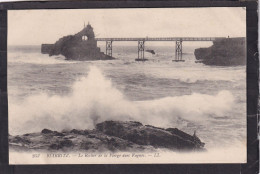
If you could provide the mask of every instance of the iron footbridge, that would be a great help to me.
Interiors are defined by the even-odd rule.
[[[175,42],[175,59],[172,61],[177,62],[181,62],[185,61],[182,58],[182,42],[185,41],[214,41],[218,39],[224,39],[224,37],[146,37],[142,38],[95,38],[96,41],[105,41],[106,43],[106,53],[107,55],[112,57],[112,43],[116,41],[135,41],[139,44],[137,45],[138,59],[137,57],[136,61],[143,61],[148,60],[144,58],[145,47],[145,42],[150,41],[168,41]]]

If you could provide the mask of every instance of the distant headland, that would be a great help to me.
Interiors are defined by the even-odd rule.
[[[58,55],[63,55],[68,60],[108,60],[115,59],[111,56],[107,55],[102,52],[101,52],[99,47],[97,47],[97,41],[95,40],[95,36],[94,31],[91,25],[89,24],[86,26],[84,26],[83,30],[74,35],[71,35],[65,36],[61,38],[53,44],[42,44],[41,47],[41,53],[44,54],[49,54],[49,56]]]

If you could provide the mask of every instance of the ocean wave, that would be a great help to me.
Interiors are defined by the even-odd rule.
[[[58,64],[73,63],[77,63],[74,61],[69,61],[65,60],[65,57],[61,55],[57,56],[53,56],[51,57],[48,55],[47,54],[35,53],[26,54],[14,52],[10,52],[9,54],[8,52],[8,63],[20,63],[37,64]]]
[[[143,62],[137,62],[132,59],[125,59],[121,59],[113,60],[113,64],[121,66],[121,68],[125,68],[125,71],[128,72],[129,66],[134,67],[134,72],[139,72],[144,74],[148,77],[168,79],[174,79],[184,83],[195,83],[209,81],[218,81],[235,82],[246,81],[246,70],[245,66],[231,67],[216,67],[208,66],[201,64],[196,64],[193,59],[185,62],[174,63],[170,60],[153,59],[149,59],[149,61]],[[104,64],[107,66],[106,62],[100,62]]]
[[[188,83],[193,83],[207,81],[226,81],[235,82],[243,80],[245,81],[246,77],[245,67],[241,67],[237,68],[234,67],[222,68],[207,67],[202,65],[194,66],[182,67],[184,66],[176,66],[170,65],[174,67],[163,67],[154,71],[144,72],[148,75],[152,75],[153,77],[162,78],[166,78],[180,80],[181,82]]]
[[[13,98],[9,98],[9,132],[14,135],[24,133],[39,131],[44,128],[48,128],[53,130],[72,129],[92,129],[96,123],[108,120],[132,120],[139,121],[145,124],[164,127],[172,127],[177,126],[175,121],[179,118],[195,122],[199,121],[200,124],[211,118],[210,115],[214,115],[214,117],[222,117],[228,112],[232,110],[235,100],[231,92],[223,90],[219,91],[217,95],[210,95],[195,93],[188,95],[160,98],[160,99],[141,101],[132,101],[127,99],[122,92],[115,88],[110,80],[106,78],[96,66],[91,66],[87,76],[77,80],[72,87],[72,92],[66,96],[53,95],[51,96],[45,93],[30,96],[21,101],[17,101]]]
[[[155,59],[149,58],[149,61],[145,62],[136,62],[133,57],[137,55],[131,54],[126,56],[122,56],[116,60],[104,61],[81,61],[83,62],[65,60],[65,57],[61,55],[49,57],[48,55],[39,53],[32,53],[28,54],[13,52],[8,52],[8,63],[18,63],[41,64],[62,64],[79,63],[86,62],[89,64],[110,66],[113,68],[118,65],[128,70],[130,65],[134,66],[135,71],[139,71],[145,74],[145,75],[157,78],[174,79],[184,83],[193,83],[209,81],[227,81],[234,82],[241,81],[246,79],[246,71],[245,66],[237,67],[216,67],[206,66],[202,64],[195,64],[193,58],[187,59],[185,63],[173,63],[170,57],[165,60],[160,57],[160,59]]]

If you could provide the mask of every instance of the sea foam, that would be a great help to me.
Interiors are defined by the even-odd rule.
[[[57,56],[50,57],[49,55],[45,54],[38,53],[34,53],[26,54],[18,52],[9,52],[8,55],[8,63],[15,63],[32,64],[46,65],[49,64],[58,64],[73,63],[77,63],[74,61],[66,61],[64,56],[61,55]]]
[[[194,122],[198,121],[202,124],[209,119],[211,114],[217,117],[221,117],[232,110],[235,100],[232,94],[228,91],[220,91],[215,95],[210,95],[195,93],[190,95],[178,96],[171,96],[154,100],[138,101],[132,101],[126,98],[122,92],[115,88],[110,80],[106,78],[96,66],[91,66],[88,75],[78,80],[73,84],[71,93],[65,96],[51,95],[44,93],[30,96],[21,101],[16,101],[10,98],[9,101],[9,133],[13,135],[31,132],[36,132],[40,131],[44,128],[48,128],[53,130],[72,129],[89,129],[94,128],[95,124],[107,120],[132,120],[139,121],[145,124],[164,127],[172,127],[176,126],[176,119],[180,118]]]

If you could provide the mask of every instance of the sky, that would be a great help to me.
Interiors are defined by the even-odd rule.
[[[8,10],[8,45],[39,45],[43,43],[53,43],[63,36],[74,34],[83,29],[84,24],[89,22],[92,26],[97,37],[182,37],[246,37],[246,10],[241,7],[220,7],[216,8],[208,7],[206,8],[150,8],[114,9],[79,9],[29,10]]]

